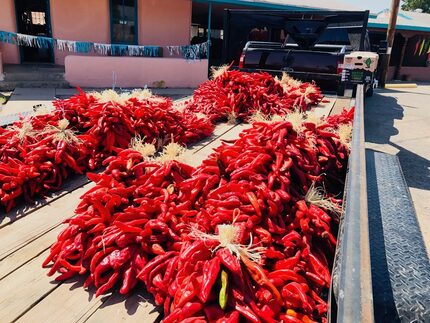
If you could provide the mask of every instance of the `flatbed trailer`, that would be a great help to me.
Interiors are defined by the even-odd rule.
[[[87,291],[82,288],[84,277],[74,278],[63,283],[55,282],[53,277],[47,277],[47,270],[40,266],[49,253],[49,248],[59,234],[65,227],[63,221],[73,216],[81,195],[95,185],[84,176],[77,176],[66,183],[61,191],[57,192],[46,199],[37,201],[35,205],[25,205],[14,209],[5,216],[0,216],[0,322],[104,322],[108,320],[112,322],[151,322],[159,319],[161,312],[153,303],[152,299],[142,288],[127,297],[115,293],[110,296],[95,297],[95,291],[91,288]],[[240,132],[250,126],[249,124],[218,124],[212,136],[190,148],[187,163],[196,166],[211,153],[213,148],[218,147],[223,140],[237,139]],[[322,103],[314,109],[317,116],[327,115],[350,105],[350,100],[327,97],[329,103]]]
[[[23,205],[0,217],[0,322],[104,322],[108,320],[112,322],[151,322],[160,321],[162,310],[155,306],[151,297],[141,287],[126,297],[117,293],[96,298],[94,289],[85,290],[82,288],[85,278],[77,277],[64,282],[55,282],[53,277],[47,277],[47,270],[40,266],[49,253],[49,248],[64,227],[63,221],[73,216],[80,197],[89,189],[95,185],[84,176],[78,176],[68,181],[61,190],[43,200],[39,200],[33,205]],[[360,84],[355,98],[327,97],[330,101],[314,108],[314,112],[319,116],[339,113],[343,108],[356,107],[349,169],[347,177],[345,214],[342,219],[329,303],[329,322],[363,322],[382,321],[378,317],[382,308],[390,316],[393,308],[407,313],[407,306],[395,302],[388,304],[381,300],[381,308],[374,309],[375,285],[381,284],[384,280],[375,281],[370,258],[379,256],[381,245],[372,253],[367,211],[366,160],[364,144],[364,128],[363,119],[364,107],[363,88]],[[251,125],[245,124],[232,125],[219,123],[211,137],[191,147],[187,160],[190,165],[197,166],[224,140],[231,140],[237,138],[240,132]],[[428,266],[420,260],[420,251],[418,247],[413,249],[418,258],[413,260],[422,267],[412,269],[425,275],[418,278],[425,282],[430,281]],[[419,318],[425,318],[430,307],[426,311],[425,288],[429,288],[430,284],[423,286],[418,298],[422,305],[412,313]],[[385,234],[383,229],[379,230],[370,230],[374,238]],[[369,209],[381,202],[369,199]],[[392,288],[391,292],[401,299],[402,295]],[[387,262],[387,268],[394,270],[391,263]],[[375,181],[371,180],[369,185],[375,185]],[[403,206],[407,204],[407,200],[402,200]],[[380,220],[370,219],[373,223]]]

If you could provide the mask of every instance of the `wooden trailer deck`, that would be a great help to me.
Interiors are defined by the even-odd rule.
[[[117,321],[151,322],[156,321],[160,315],[158,308],[154,306],[151,299],[142,288],[127,296],[123,296],[118,293],[96,298],[94,289],[84,290],[82,286],[84,281],[84,277],[74,278],[62,283],[55,282],[52,277],[47,277],[47,270],[40,266],[48,254],[50,246],[64,227],[62,221],[73,216],[80,196],[93,186],[84,175],[68,181],[63,190],[51,195],[48,199],[37,201],[35,205],[18,207],[8,214],[0,216],[0,322],[94,322]],[[233,125],[221,124],[216,127],[213,136],[191,147],[187,160],[189,164],[196,166],[225,140],[236,139],[242,130],[250,126],[246,124]],[[315,108],[315,113],[320,116],[340,112],[342,108],[350,106],[350,99],[327,98],[331,102],[322,104]]]

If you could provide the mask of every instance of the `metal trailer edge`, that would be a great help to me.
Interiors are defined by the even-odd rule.
[[[356,91],[355,106],[350,157],[349,158],[345,190],[345,199],[344,212],[340,224],[338,236],[338,243],[335,258],[329,299],[328,322],[374,322],[372,280],[368,218],[365,142],[364,133],[364,86],[359,84]]]

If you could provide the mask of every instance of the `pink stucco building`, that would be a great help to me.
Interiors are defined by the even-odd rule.
[[[84,41],[102,43],[124,43],[157,46],[185,45],[190,44],[192,10],[192,0],[75,0],[71,1],[55,0],[1,0],[0,21],[0,30],[52,37],[58,39]],[[167,86],[195,86],[207,78],[208,64],[207,58],[190,63],[180,57],[171,56],[164,51],[164,57],[159,58],[139,57],[98,57],[94,54],[81,54],[53,49],[21,48],[13,44],[0,43],[3,64],[42,63],[52,63],[65,66],[65,78],[73,85],[103,87],[112,85],[112,74],[114,73],[118,86],[150,86],[155,82],[164,81]],[[27,23],[23,22],[29,17],[31,21]]]

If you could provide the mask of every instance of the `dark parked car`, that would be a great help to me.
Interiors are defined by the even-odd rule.
[[[343,85],[341,81],[342,66],[345,54],[355,51],[370,51],[370,45],[366,27],[367,27],[368,11],[360,12],[335,12],[309,11],[303,12],[244,10],[226,10],[225,17],[224,62],[228,63],[234,61],[234,67],[248,72],[259,71],[265,71],[277,76],[285,72],[293,77],[305,81],[315,81],[324,91],[329,92],[343,93]]]

